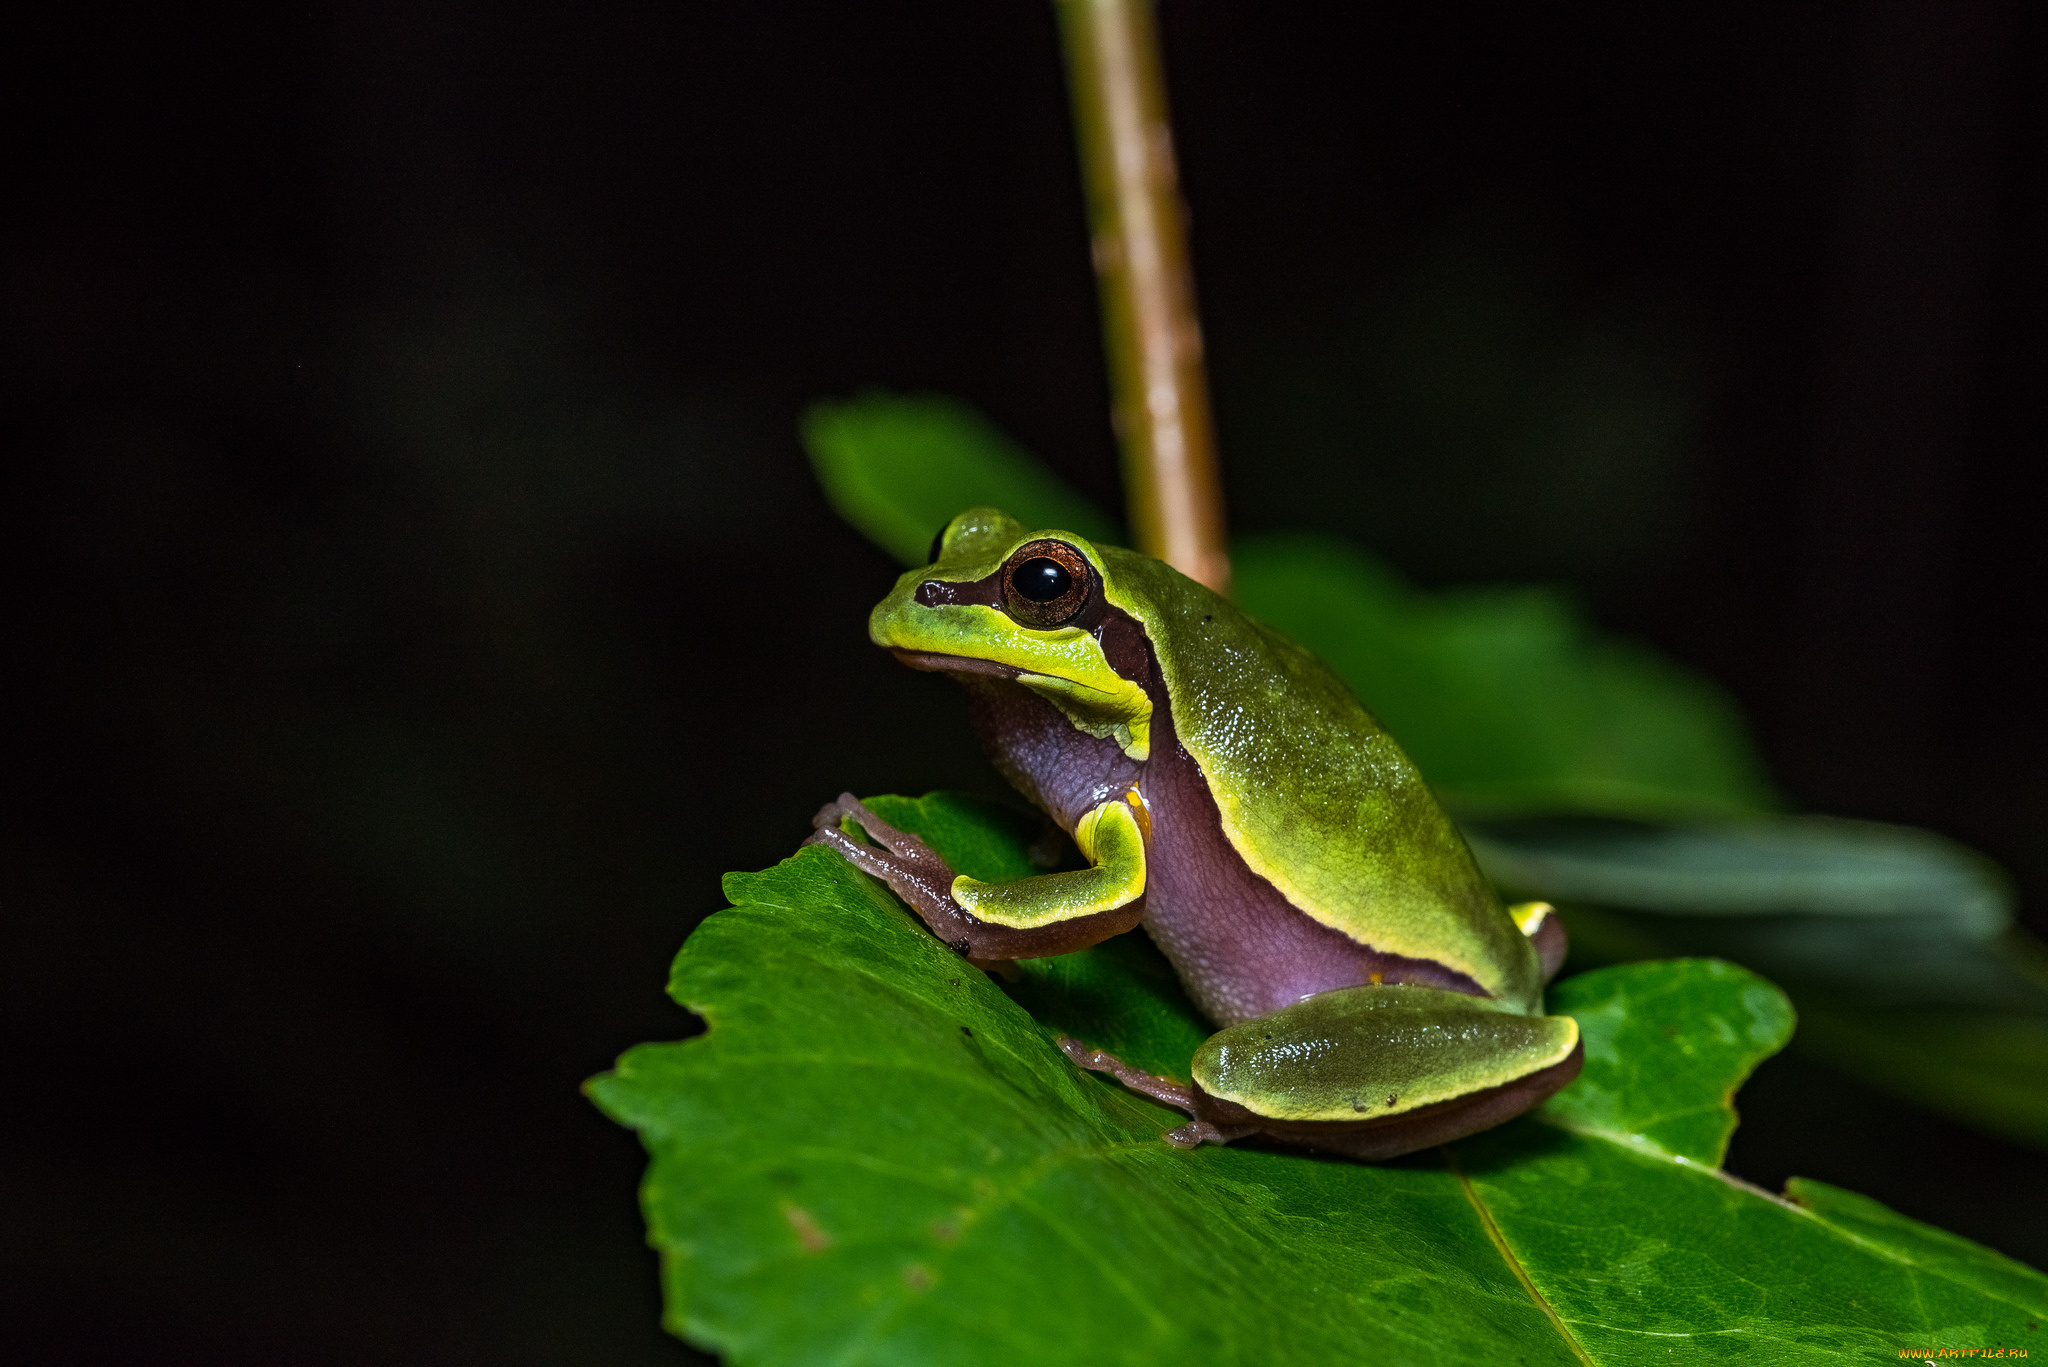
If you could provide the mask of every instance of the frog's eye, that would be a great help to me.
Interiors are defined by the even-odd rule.
[[[1042,540],[1029,543],[1015,551],[1003,569],[1001,579],[1007,612],[1022,625],[1042,629],[1059,626],[1078,614],[1089,600],[1094,584],[1094,571],[1085,557],[1073,547],[1060,541]]]
[[[1038,557],[1019,565],[1012,573],[1011,584],[1015,591],[1025,598],[1040,604],[1055,601],[1068,593],[1072,586],[1072,574],[1056,561],[1045,557]]]

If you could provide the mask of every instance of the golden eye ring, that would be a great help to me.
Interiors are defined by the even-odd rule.
[[[1088,603],[1095,585],[1095,572],[1085,556],[1065,542],[1043,538],[1026,544],[1013,553],[1000,572],[1005,608],[1018,624],[1041,630],[1057,627],[1074,618]]]

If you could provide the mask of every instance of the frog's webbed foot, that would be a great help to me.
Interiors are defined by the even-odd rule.
[[[813,820],[814,833],[803,842],[832,848],[854,866],[886,883],[942,939],[964,955],[972,948],[972,928],[979,924],[958,907],[950,893],[956,872],[918,836],[887,824],[850,793],[845,793],[820,809]],[[856,841],[841,829],[842,821],[851,817],[880,847]]]
[[[1108,1074],[1126,1087],[1163,1104],[1183,1111],[1193,1117],[1187,1124],[1165,1132],[1162,1137],[1176,1148],[1192,1149],[1205,1142],[1223,1144],[1254,1132],[1251,1126],[1222,1128],[1198,1116],[1194,1094],[1191,1088],[1133,1067],[1105,1051],[1094,1049],[1069,1036],[1060,1036],[1057,1045],[1074,1064],[1084,1069]]]
[[[830,848],[857,868],[885,882],[938,937],[978,967],[1008,975],[1001,965],[1010,960],[1068,953],[1135,927],[1145,910],[1141,895],[1096,912],[1084,905],[1074,913],[1033,924],[1014,925],[972,914],[955,894],[956,884],[972,885],[1000,905],[1005,890],[1038,888],[1056,898],[1073,892],[1065,884],[1099,878],[1101,870],[1046,875],[1000,884],[975,884],[973,879],[959,880],[947,861],[916,835],[890,826],[850,794],[843,794],[816,813],[813,834],[804,842]],[[841,827],[850,818],[878,844],[872,845],[849,836]],[[1125,876],[1126,870],[1111,869],[1113,876]]]

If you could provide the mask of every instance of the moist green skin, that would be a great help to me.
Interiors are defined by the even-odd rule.
[[[1461,836],[1396,743],[1327,668],[1301,648],[1158,561],[1055,530],[1032,531],[994,509],[970,509],[947,527],[937,563],[905,574],[871,616],[871,637],[918,667],[954,671],[978,694],[977,712],[1007,718],[984,732],[1007,775],[1072,831],[1116,830],[1083,885],[1067,874],[995,886],[954,879],[947,906],[912,906],[948,939],[961,929],[979,959],[1064,951],[1129,927],[1128,911],[1145,898],[1144,921],[1213,1015],[1239,1022],[1212,1039],[1194,1059],[1195,1090],[1168,1097],[1115,1061],[1089,1062],[1198,1115],[1228,1113],[1240,1123],[1188,1140],[1228,1138],[1268,1119],[1294,1132],[1370,1124],[1377,1138],[1358,1153],[1384,1157],[1406,1116],[1424,1142],[1442,1142],[1463,1099],[1490,1125],[1568,1081],[1578,1055],[1575,1023],[1540,1015],[1545,968],[1534,942],[1480,874]],[[1096,573],[1095,599],[1064,625],[1034,628],[1005,608],[1000,574],[1020,547],[1046,538],[1064,543]],[[1272,983],[1275,953],[1410,963],[1408,985],[1341,987],[1246,1020],[1229,1008],[1235,976]],[[1191,876],[1176,860],[1236,860],[1247,896],[1216,904],[1214,866]],[[905,889],[872,849],[847,856]],[[921,887],[946,887],[943,864],[925,874]],[[1071,925],[1073,943],[1048,939]]]
[[[1108,599],[1140,622],[1158,655],[1179,738],[1201,769],[1231,845],[1246,864],[1313,920],[1382,952],[1437,962],[1472,979],[1495,998],[1537,1010],[1543,985],[1537,956],[1480,873],[1462,837],[1397,744],[1327,667],[1292,642],[1231,609],[1213,594],[1159,562],[1110,547],[1104,551]]]
[[[1345,1121],[1395,1114],[1452,1101],[1510,1083],[1528,1072],[1525,1059],[1561,1059],[1577,1041],[1573,1021],[1521,1013],[1486,999],[1419,986],[1391,985],[1332,990],[1218,1032],[1198,1049],[1190,1067],[1203,1093],[1281,1121]],[[1373,1037],[1373,1048],[1349,1048],[1345,1044],[1363,1032]]]

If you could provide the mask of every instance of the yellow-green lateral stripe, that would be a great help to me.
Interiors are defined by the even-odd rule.
[[[1570,1017],[1532,1016],[1465,994],[1411,985],[1351,988],[1322,993],[1267,1015],[1224,1029],[1206,1040],[1192,1060],[1193,1076],[1205,1091],[1273,1119],[1295,1121],[1355,1121],[1399,1114],[1500,1086],[1564,1061],[1579,1041],[1577,1022]]]
[[[955,901],[980,920],[1015,929],[1030,929],[1108,911],[1126,905],[1143,894],[1145,886],[1145,843],[1133,808],[1122,800],[1111,800],[1085,814],[1074,830],[1076,842],[1093,867],[1083,870],[1037,876],[1003,883],[986,883],[962,875],[951,884]]]

